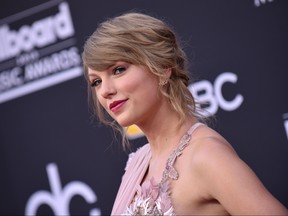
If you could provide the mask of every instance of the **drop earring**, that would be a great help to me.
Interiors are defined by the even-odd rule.
[[[167,84],[168,83],[168,79],[164,80],[161,80],[159,83],[160,86],[163,86]]]

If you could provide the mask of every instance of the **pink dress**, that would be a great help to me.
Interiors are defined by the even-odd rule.
[[[196,123],[191,127],[181,139],[177,147],[169,157],[166,163],[166,166],[163,172],[162,178],[160,183],[156,183],[153,178],[144,182],[140,185],[148,168],[151,157],[150,145],[147,144],[137,150],[135,153],[130,153],[127,165],[125,169],[126,171],[122,178],[122,180],[112,211],[112,215],[176,215],[173,206],[169,193],[169,182],[172,180],[177,180],[179,175],[173,166],[176,160],[181,154],[190,141],[192,133],[195,129],[204,124],[200,123]]]

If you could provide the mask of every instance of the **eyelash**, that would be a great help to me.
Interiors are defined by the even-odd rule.
[[[92,81],[90,85],[91,87],[95,87],[99,85],[101,82],[101,80],[100,79],[96,79]],[[99,82],[100,82],[100,83],[99,84]]]
[[[126,70],[126,68],[122,66],[117,66],[117,67],[113,69],[113,74],[115,75],[120,74]],[[118,70],[118,74],[117,72]]]
[[[117,75],[123,73],[126,69],[127,68],[122,66],[118,66],[116,67],[112,70],[113,74],[113,75]],[[91,87],[95,87],[99,85],[102,81],[99,79],[95,79],[95,81],[94,79],[90,85]]]

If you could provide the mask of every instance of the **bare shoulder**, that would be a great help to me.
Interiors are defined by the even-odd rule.
[[[191,140],[187,149],[186,157],[183,157],[187,164],[189,164],[191,176],[197,176],[201,181],[204,185],[203,187],[210,196],[214,198],[217,193],[217,188],[221,188],[223,184],[225,184],[228,178],[229,180],[233,174],[231,171],[235,171],[235,175],[240,174],[244,170],[250,169],[241,159],[236,152],[230,143],[220,134],[218,132],[207,126],[203,126],[196,129],[192,135]]]
[[[202,181],[198,181],[204,184],[203,188],[205,188],[206,192],[211,194],[212,197],[214,193],[210,190],[214,190],[218,180],[221,182],[226,175],[230,173],[229,169],[233,170],[237,169],[241,166],[249,167],[245,165],[245,164],[240,158],[230,143],[220,134],[218,132],[207,126],[201,126],[194,131],[191,139],[189,144],[187,148],[183,154],[183,162],[188,165],[186,171],[192,178],[196,177]],[[221,178],[218,176],[221,175]]]
[[[175,182],[174,201],[179,206],[178,212],[185,214],[190,211],[195,212],[195,214],[212,214],[224,215],[228,214],[227,211],[217,200],[219,200],[216,193],[214,193],[215,188],[219,186],[215,182],[221,182],[218,177],[221,176],[221,180],[225,174],[221,170],[232,160],[238,160],[238,156],[230,144],[218,133],[214,130],[206,126],[200,126],[193,133],[189,145],[183,150],[183,154],[177,159],[176,168],[179,173],[179,179],[176,186]]]
[[[234,158],[239,158],[236,152],[233,148],[232,146],[223,136],[213,129],[207,126],[203,126],[198,128],[197,128],[192,135],[192,137],[189,144],[190,146],[189,150],[189,154],[192,154],[190,158],[192,158],[195,160],[192,162],[205,163],[209,163],[209,161],[213,161],[213,165],[216,161],[214,160],[224,160]]]
[[[194,131],[189,144],[179,159],[180,164],[179,169],[185,173],[185,183],[190,182],[191,190],[197,192],[198,200],[216,200],[225,210],[231,214],[278,214],[287,215],[287,209],[268,191],[254,172],[237,154],[233,148],[227,140],[214,130],[206,126],[201,126]]]

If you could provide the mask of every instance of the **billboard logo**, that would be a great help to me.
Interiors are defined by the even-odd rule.
[[[57,0],[53,0],[6,18],[0,21],[0,103],[28,94],[33,92],[65,81],[82,75],[81,58],[76,46],[75,32],[68,3]]]
[[[52,163],[47,165],[47,171],[49,182],[51,188],[51,192],[42,190],[34,193],[29,199],[26,206],[25,213],[26,216],[31,216],[36,215],[38,208],[42,205],[48,205],[53,211],[55,215],[66,215],[66,216],[70,215],[69,210],[69,205],[71,200],[74,196],[79,195],[83,197],[87,203],[95,203],[97,200],[97,196],[89,186],[82,182],[78,181],[74,181],[69,183],[62,189],[59,173],[56,164]],[[101,211],[95,207],[94,209],[90,210],[90,216],[101,215]]]
[[[2,61],[16,56],[22,52],[22,51],[26,52],[30,51],[35,47],[40,48],[50,44],[56,42],[57,38],[62,39],[66,39],[74,34],[74,30],[67,2],[59,4],[59,11],[56,15],[47,17],[43,19],[35,21],[31,26],[27,25],[22,25],[18,31],[10,30],[10,27],[6,24],[0,27],[0,61]]]

